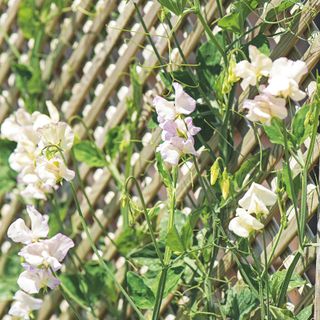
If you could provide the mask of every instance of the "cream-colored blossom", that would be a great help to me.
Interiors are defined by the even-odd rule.
[[[233,232],[240,237],[244,237],[246,238],[254,231],[261,230],[264,226],[260,221],[250,214],[244,209],[239,207],[236,211],[236,217],[233,218],[229,223],[229,230]]]
[[[286,107],[286,103],[285,99],[275,97],[268,94],[261,93],[263,94],[258,95],[252,100],[248,99],[244,101],[243,107],[249,111],[246,116],[250,121],[255,122],[259,121],[263,124],[270,125],[273,117],[281,119],[285,119],[288,114]]]
[[[277,200],[276,194],[272,191],[261,185],[256,183],[253,183],[243,197],[239,201],[239,205],[250,213],[261,214],[267,214],[269,211],[267,206],[271,206],[275,204]]]
[[[259,79],[263,76],[269,76],[270,71],[272,67],[272,60],[264,54],[259,51],[255,46],[249,45],[249,52],[250,62],[245,60],[239,62],[235,67],[234,71],[236,76],[242,78],[241,86],[244,91],[249,85],[253,86],[257,85]]]
[[[308,69],[306,63],[300,60],[294,61],[288,59],[284,57],[281,57],[273,62],[268,83],[270,84],[265,88],[265,92],[275,96],[280,96],[286,98],[290,98],[296,101],[300,101],[306,96],[305,92],[299,89],[299,83],[304,75],[308,72]]]

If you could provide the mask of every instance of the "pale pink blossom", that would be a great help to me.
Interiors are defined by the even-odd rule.
[[[174,137],[180,137],[186,139],[187,139],[195,135],[202,130],[200,128],[193,125],[193,122],[191,117],[186,117],[185,119],[179,118],[173,121],[172,120],[168,120],[161,124],[160,125],[160,126],[163,130],[162,135],[162,139],[170,141],[169,140]]]
[[[254,122],[258,121],[263,124],[270,125],[273,117],[281,119],[285,119],[288,114],[286,107],[286,103],[285,99],[275,97],[268,94],[263,93],[258,95],[252,100],[248,99],[244,101],[243,107],[248,110],[248,114],[246,116],[249,120]]]
[[[48,216],[44,216],[39,213],[33,206],[27,206],[27,212],[31,221],[31,229],[27,227],[23,219],[20,218],[13,222],[8,229],[7,233],[9,238],[11,238],[15,242],[19,242],[25,244],[29,244],[47,236],[49,231],[48,220]]]
[[[68,237],[60,233],[49,239],[43,240],[38,242],[29,244],[20,250],[19,255],[23,257],[28,264],[34,267],[38,267],[43,266],[47,268],[51,267],[54,271],[59,270],[62,266],[60,262],[64,259],[67,253],[70,248],[74,247],[73,241]]]
[[[26,292],[32,294],[39,293],[40,289],[50,287],[48,288],[52,289],[56,288],[61,282],[54,276],[50,270],[45,268],[44,269],[40,269],[24,264],[25,271],[20,274],[17,282],[20,288]]]
[[[158,120],[160,124],[166,120],[174,120],[180,114],[188,115],[194,111],[196,106],[196,101],[183,90],[182,86],[178,83],[172,83],[175,90],[175,101],[169,101],[159,96],[155,97],[153,103],[156,109],[158,116]]]
[[[235,67],[234,71],[236,76],[242,78],[241,86],[244,91],[249,85],[253,86],[257,85],[258,82],[262,76],[268,76],[272,67],[272,60],[268,57],[262,53],[254,46],[250,45],[249,48],[249,56],[251,62],[244,60],[239,62]]]
[[[30,315],[33,310],[38,310],[41,308],[43,300],[35,298],[27,294],[20,290],[15,293],[15,294],[13,298],[14,300],[9,311],[9,315],[27,320],[30,319]]]
[[[277,96],[281,96],[285,98],[290,98],[296,101],[300,101],[306,96],[305,92],[299,89],[299,83],[304,75],[308,72],[307,64],[301,60],[295,61],[290,60],[284,57],[281,57],[273,62],[268,83],[270,83],[264,91],[268,93]]]
[[[194,147],[194,141],[192,137],[190,137],[186,139],[179,137],[172,137],[169,141],[165,141],[158,146],[156,150],[156,151],[160,152],[161,155],[164,161],[165,162],[171,165],[177,165],[179,162],[180,157],[185,154],[191,154],[196,156],[198,155]]]
[[[236,211],[236,217],[230,220],[228,228],[229,228],[229,230],[233,232],[240,237],[244,237],[247,238],[254,231],[261,230],[264,226],[260,221],[253,216],[248,213],[245,209],[239,208]]]

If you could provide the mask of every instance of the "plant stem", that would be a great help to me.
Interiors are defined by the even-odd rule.
[[[159,282],[154,309],[152,316],[152,320],[157,320],[159,317],[160,310],[164,292],[166,281],[168,268],[170,263],[171,257],[171,250],[170,248],[166,243],[165,250],[162,270]],[[174,224],[174,217],[176,201],[176,194],[177,172],[177,167],[174,167],[172,171],[173,171],[173,180],[171,188],[168,190],[169,202],[169,218],[167,226],[167,233],[173,228]]]
[[[163,258],[157,243],[156,238],[153,231],[152,224],[150,220],[148,212],[146,206],[141,189],[139,184],[135,177],[132,176],[128,178],[125,185],[125,189],[127,190],[127,186],[131,179],[134,182],[137,188],[138,193],[142,204],[143,210],[148,227],[151,237],[152,240],[154,244],[157,255],[163,267],[165,266]]]
[[[212,32],[209,26],[208,25],[206,20],[202,14],[199,0],[196,0],[195,3],[196,3],[196,7],[195,12],[199,19],[206,33],[210,39],[215,45],[222,56],[225,65],[227,65],[227,59],[224,51],[215,37]]]
[[[97,257],[100,264],[103,267],[113,280],[123,295],[127,300],[135,311],[139,317],[139,319],[145,319],[143,315],[137,307],[126,291],[122,286],[116,279],[114,274],[109,268],[103,259],[94,243],[90,233],[84,217],[79,203],[77,198],[76,191],[72,182],[70,184],[71,186],[72,194],[74,198],[76,204],[77,210],[79,214],[82,225],[85,232],[89,241],[91,247]]]
[[[303,242],[301,235],[300,221],[299,218],[297,200],[294,193],[294,187],[292,175],[290,167],[289,158],[289,148],[288,143],[287,130],[285,125],[284,122],[282,128],[284,139],[284,149],[286,165],[287,172],[291,191],[292,196],[292,200],[294,207],[295,215],[297,224],[297,228],[300,248],[302,248]]]

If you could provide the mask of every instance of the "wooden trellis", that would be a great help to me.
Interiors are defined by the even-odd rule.
[[[162,59],[178,65],[182,63],[180,55],[170,55],[175,45],[173,36],[177,37],[185,57],[192,64],[195,50],[205,39],[203,27],[192,14],[182,19],[174,16],[170,19],[175,33],[170,32],[169,24],[160,21],[161,5],[156,1],[135,1],[149,32],[147,36],[132,2],[111,0],[81,0],[80,10],[70,11],[51,21],[47,28],[52,37],[47,37],[43,44],[47,54],[41,62],[44,81],[49,81],[48,99],[52,99],[67,121],[76,115],[81,116],[87,127],[92,129],[98,146],[104,147],[106,133],[121,124],[126,118],[126,100],[133,94],[127,71],[133,62],[139,63],[139,75],[144,91],[144,117],[149,118],[152,110],[152,98],[164,89],[159,77],[158,59],[149,43],[148,35],[152,38]],[[82,212],[90,225],[90,231],[95,242],[110,232],[115,239],[121,234],[122,228],[120,212],[121,193],[116,189],[111,173],[106,169],[93,169],[83,164],[79,169],[91,203],[103,226],[104,230],[91,218],[91,211],[86,199],[81,199]],[[21,56],[26,56],[32,47],[24,37],[16,21],[21,0],[0,1],[0,123],[20,105],[19,94],[14,85],[14,77],[10,65],[13,54],[8,43],[14,46]],[[306,61],[310,70],[316,70],[320,57],[320,36],[314,14],[320,12],[320,0],[310,0],[305,3],[311,10],[304,11],[291,27],[291,31],[271,41],[272,60],[282,56]],[[150,131],[142,121],[138,129],[142,143],[142,150],[136,150],[135,162],[132,163],[134,175],[141,183],[146,204],[151,205],[163,197],[161,180],[153,165],[155,149],[160,141],[160,130]],[[182,166],[178,183],[177,200],[182,209],[192,206],[187,195],[198,201],[202,201],[194,164]],[[298,265],[298,271],[309,283],[302,292],[295,292],[294,300],[300,309],[314,298],[314,276],[316,248],[311,246],[305,253],[304,263]],[[233,163],[233,172],[260,148],[253,132],[242,118],[238,125],[239,141],[236,146],[239,156]],[[0,198],[0,243],[4,243],[8,226],[19,214],[22,204],[15,192]],[[72,312],[66,307],[60,292],[56,291],[46,297],[37,319],[72,319]],[[274,257],[274,268],[284,263],[295,249],[297,235],[296,221],[292,218],[282,237]],[[79,217],[75,211],[70,213],[72,224],[78,231],[76,251],[80,259],[86,259],[92,254],[90,245],[81,229]],[[214,268],[217,278],[230,277],[236,273],[231,253],[227,253],[219,259]],[[279,213],[276,205],[270,212],[265,230],[269,253],[272,245],[272,240],[279,227]],[[262,179],[271,185],[275,177],[271,172],[283,158],[277,147],[273,147],[268,160],[268,169]],[[318,197],[315,190],[309,194],[309,237],[315,238],[314,227],[317,221],[315,217],[318,206]],[[108,260],[113,260],[118,267],[116,276],[120,281],[124,277],[122,260],[113,244],[109,242],[103,255]],[[203,1],[203,9],[209,22],[214,22],[218,15],[216,0]],[[212,165],[212,159],[204,152],[199,157],[200,171],[204,172]],[[87,132],[80,123],[73,128],[80,139],[85,138]],[[218,146],[218,134],[214,134],[207,143],[215,151]],[[313,166],[319,161],[320,149],[317,143],[312,160]],[[259,254],[263,255],[260,236],[255,239],[254,247]],[[301,84],[306,88],[315,75],[311,71]],[[8,302],[0,302],[0,317],[7,313]],[[163,315],[174,296],[169,294],[162,306]],[[102,303],[98,313],[101,319],[109,313]],[[241,110],[241,102],[250,93],[245,91],[239,98]],[[259,22],[256,17],[252,17],[253,25]],[[95,15],[88,15],[85,11],[94,11]],[[270,3],[277,4],[280,0],[274,0]],[[71,5],[73,1],[66,1],[66,5]],[[224,1],[225,9],[230,4]],[[132,187],[132,196],[136,195]]]

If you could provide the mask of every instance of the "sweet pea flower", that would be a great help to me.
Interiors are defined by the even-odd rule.
[[[44,216],[39,213],[33,206],[27,206],[27,212],[31,221],[31,229],[27,227],[23,219],[20,218],[13,222],[8,229],[7,233],[9,238],[10,238],[15,242],[17,242],[25,244],[29,244],[33,242],[37,241],[41,238],[45,238],[48,234],[49,230],[48,221],[48,216]]]
[[[186,139],[178,137],[173,137],[169,141],[165,141],[157,147],[156,151],[160,153],[164,161],[165,162],[173,166],[178,165],[180,157],[184,154],[191,154],[196,156],[198,155],[194,147],[194,141],[192,137]]]
[[[63,122],[59,122],[52,124],[52,123],[37,129],[37,133],[39,134],[40,138],[39,147],[40,149],[44,148],[48,146],[54,145],[60,148],[64,151],[70,150],[73,144],[74,138],[74,134],[70,126]],[[58,152],[58,150],[55,151]]]
[[[243,107],[248,110],[248,114],[246,116],[250,121],[255,122],[259,121],[263,124],[270,125],[273,117],[281,119],[285,119],[288,114],[286,107],[286,103],[285,99],[275,97],[265,93],[261,93],[263,94],[258,95],[252,100],[246,99],[244,102]]]
[[[18,142],[21,138],[21,137],[24,133],[21,128],[25,127],[32,126],[32,116],[27,112],[23,109],[19,109],[18,111],[6,118],[1,126],[1,133],[2,137],[12,141],[14,141]]]
[[[196,101],[192,97],[185,93],[182,87],[179,83],[172,83],[175,90],[175,101],[168,101],[160,96],[156,96],[153,102],[155,108],[158,115],[158,119],[159,123],[163,123],[166,120],[174,120],[180,114],[188,115],[194,111],[196,106]]]
[[[160,125],[160,126],[163,130],[162,135],[162,139],[165,141],[169,141],[171,138],[176,137],[187,139],[195,135],[202,130],[200,128],[193,125],[193,122],[191,117],[186,117],[185,119],[179,118],[173,121],[172,120],[168,120],[161,124]]]
[[[30,320],[30,313],[34,310],[38,310],[41,308],[42,304],[42,300],[40,299],[34,298],[20,290],[15,293],[15,294],[13,298],[14,300],[9,311],[9,315],[22,318],[26,320]]]
[[[52,289],[56,288],[61,282],[55,277],[53,275],[50,269],[40,269],[24,264],[25,271],[22,272],[19,277],[17,282],[20,288],[26,292],[32,294],[39,293],[40,289],[48,287]]]
[[[39,157],[37,161],[37,166],[35,171],[43,183],[44,185],[48,186],[53,187],[63,179],[67,181],[71,181],[75,176],[75,172],[67,168],[64,161],[58,153],[52,159],[48,159],[44,156]]]
[[[268,57],[262,53],[254,46],[250,45],[249,48],[249,52],[250,62],[245,60],[241,61],[235,66],[234,71],[236,77],[242,78],[241,86],[243,90],[247,89],[250,85],[254,87],[262,76],[268,76],[272,67],[272,60]]]
[[[67,253],[70,248],[74,247],[73,241],[68,237],[60,233],[49,239],[43,240],[38,242],[30,244],[21,249],[19,253],[25,260],[30,266],[37,267],[43,266],[46,268],[50,267],[55,271],[59,270],[62,266],[60,262],[64,259]]]
[[[265,187],[257,183],[253,183],[243,197],[239,201],[239,205],[250,213],[263,214],[268,214],[269,210],[268,210],[267,206],[271,206],[275,204],[277,200],[277,197],[275,193]]]
[[[308,69],[306,63],[300,60],[294,61],[288,59],[284,57],[281,57],[273,62],[272,68],[270,72],[269,82],[268,80],[269,85],[266,87],[265,92],[277,96],[281,96],[285,98],[290,98],[296,101],[300,101],[306,96],[305,92],[299,89],[299,83],[304,75],[308,72]]]
[[[236,211],[236,217],[233,218],[230,222],[228,227],[230,231],[234,232],[234,233],[240,237],[242,237],[246,238],[254,231],[261,230],[264,226],[261,222],[251,215],[244,209],[240,208],[239,207]]]
[[[26,198],[27,199],[32,199],[30,198],[41,200],[45,200],[47,199],[46,194],[51,192],[52,190],[51,186],[45,185],[39,179],[33,183],[28,184],[24,189],[22,189],[20,193],[22,197]]]

